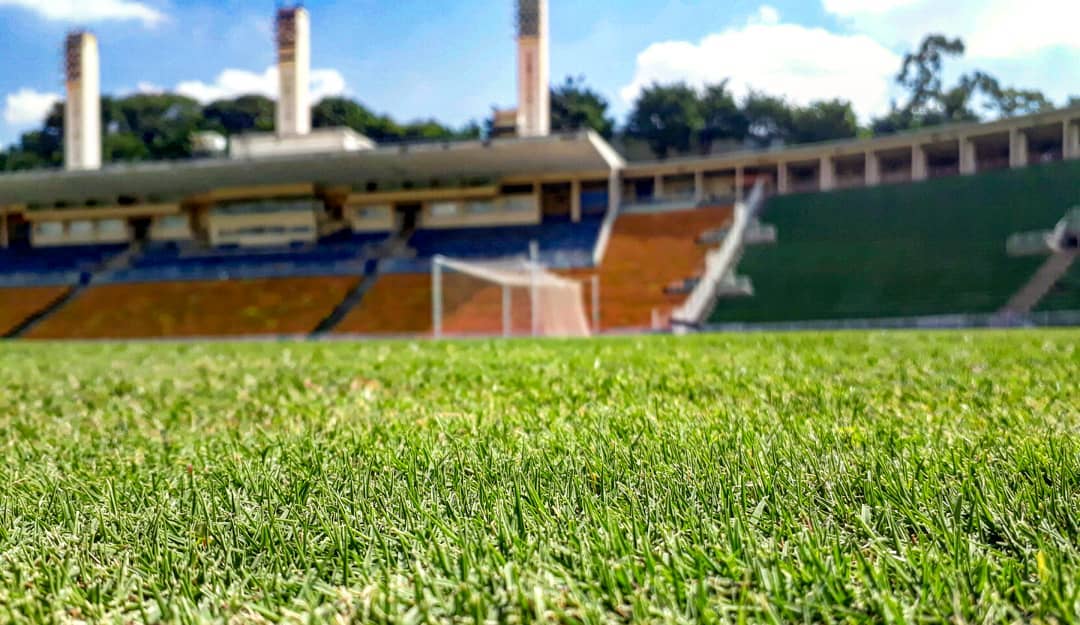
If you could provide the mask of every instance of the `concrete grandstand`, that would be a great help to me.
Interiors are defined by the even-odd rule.
[[[282,9],[277,27],[282,80],[277,133],[233,138],[229,155],[183,162],[100,167],[100,132],[86,106],[66,117],[67,170],[0,174],[0,336],[35,338],[83,338],[325,334],[422,335],[431,333],[431,261],[436,256],[486,260],[521,255],[536,241],[544,268],[585,281],[598,275],[599,292],[589,296],[600,331],[664,329],[697,289],[710,288],[709,304],[681,323],[754,322],[986,313],[1003,310],[1039,267],[1040,260],[1009,258],[1005,239],[1017,232],[1052,227],[1080,197],[1080,107],[985,123],[947,126],[893,136],[630,164],[595,132],[550,134],[547,108],[547,9],[544,0],[521,3],[518,108],[496,116],[504,125],[491,140],[381,146],[346,129],[311,130],[306,89],[310,42],[304,9]],[[67,44],[69,102],[97,102],[97,42],[87,33],[75,33]],[[1080,309],[1077,299],[1054,285],[1075,284],[1074,250],[1064,250],[1069,261],[1028,309],[1038,309],[1041,300],[1058,309]],[[744,250],[740,239],[763,224],[775,224],[778,245]],[[739,207],[755,213],[749,229],[732,228]],[[725,242],[734,251],[719,269],[708,265]],[[736,269],[750,279],[739,288],[717,288],[710,280],[732,287]],[[726,294],[755,297],[715,301]]]

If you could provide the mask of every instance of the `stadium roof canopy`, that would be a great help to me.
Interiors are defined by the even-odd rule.
[[[549,174],[606,175],[623,164],[620,156],[592,130],[541,137],[394,145],[356,152],[265,158],[254,160],[212,159],[108,166],[96,171],[37,171],[0,175],[0,204],[85,204],[91,202],[110,202],[119,197],[177,199],[210,192],[215,189],[269,185],[306,184],[360,187],[373,182],[382,185],[411,181],[422,187],[430,181],[498,179],[526,176],[541,178]]]

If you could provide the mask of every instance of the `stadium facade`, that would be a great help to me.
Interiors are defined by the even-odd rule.
[[[308,83],[311,42],[306,10],[294,7],[278,10],[277,37],[280,82],[275,132],[232,137],[227,155],[180,162],[102,166],[97,41],[88,33],[72,33],[66,44],[65,170],[0,174],[0,244],[7,256],[0,256],[0,283],[9,289],[54,287],[54,297],[0,331],[19,336],[82,300],[93,300],[93,291],[116,285],[145,285],[226,278],[242,280],[328,276],[368,276],[333,296],[344,300],[314,313],[321,327],[336,326],[366,299],[398,301],[393,292],[379,294],[380,275],[424,274],[437,254],[490,258],[523,252],[527,241],[539,241],[544,266],[573,275],[597,274],[607,281],[605,327],[665,326],[707,280],[726,282],[711,287],[709,300],[726,290],[749,295],[754,289],[736,284],[727,266],[710,279],[708,240],[720,245],[754,188],[760,197],[874,188],[981,174],[1080,159],[1080,107],[984,123],[959,124],[881,137],[630,164],[599,135],[591,132],[550,133],[547,0],[522,0],[518,6],[518,108],[497,112],[494,136],[490,140],[380,146],[348,129],[311,129]],[[615,234],[636,229],[635,218],[645,224],[640,235],[658,234],[661,243],[679,238],[693,250],[677,262],[642,238],[615,259],[607,258]],[[737,233],[768,239],[755,218]],[[267,326],[273,332],[304,332],[314,329],[287,324]],[[420,324],[390,328],[390,334],[425,332]],[[655,276],[641,266],[653,263],[673,265]],[[620,311],[636,296],[643,304],[633,314]],[[742,245],[728,247],[729,264],[742,256]],[[379,329],[359,323],[353,329],[364,334]],[[697,323],[713,302],[694,314]]]

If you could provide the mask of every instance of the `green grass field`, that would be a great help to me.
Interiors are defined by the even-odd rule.
[[[0,345],[0,622],[587,622],[1077,622],[1080,611],[1080,331],[1020,331],[1007,333],[858,333],[613,339],[590,342],[296,344]]]

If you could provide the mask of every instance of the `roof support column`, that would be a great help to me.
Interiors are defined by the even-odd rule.
[[[819,169],[819,187],[820,191],[830,191],[836,188],[836,172],[835,163],[832,157],[828,156],[824,156],[820,158]]]
[[[735,188],[734,190],[736,203],[740,203],[743,201],[744,197],[745,176],[744,167],[740,165],[741,166],[736,166],[735,173]]]
[[[1066,120],[1063,124],[1063,149],[1062,151],[1064,159],[1080,159],[1080,123],[1075,120]]]
[[[788,164],[782,161],[777,164],[777,193],[781,195],[787,194],[789,191],[789,173]]]
[[[699,170],[694,172],[694,199],[695,203],[700,204],[705,200],[705,174],[703,170]]]
[[[8,220],[8,211],[6,207],[0,207],[0,248],[7,248],[9,245]]]
[[[654,178],[654,182],[653,197],[658,200],[664,197],[664,174],[656,174]]]
[[[608,215],[616,214],[621,204],[622,181],[619,169],[613,169],[609,175],[608,188]]]
[[[912,181],[922,181],[928,179],[928,166],[926,150],[921,144],[916,144],[912,146],[912,154],[911,177]]]
[[[961,175],[970,175],[976,173],[977,168],[976,149],[974,142],[969,137],[961,137],[958,142],[959,148],[959,170]]]
[[[570,182],[571,187],[570,191],[571,197],[571,206],[570,204],[571,220],[574,223],[578,223],[581,219],[581,182],[579,179],[575,179]]]
[[[1027,134],[1019,129],[1015,128],[1010,130],[1009,135],[1009,160],[1011,168],[1021,168],[1027,166],[1029,159],[1029,143]]]
[[[881,182],[881,164],[879,155],[874,151],[869,151],[865,153],[864,174],[864,183],[866,187],[871,187],[878,186]]]

